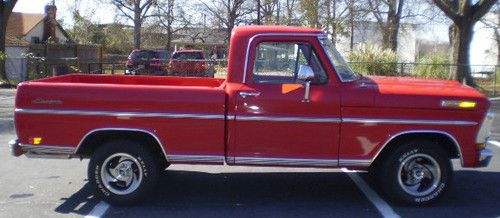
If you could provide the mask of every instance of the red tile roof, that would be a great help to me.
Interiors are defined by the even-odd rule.
[[[19,37],[25,36],[28,33],[33,29],[36,25],[44,20],[46,16],[45,14],[35,14],[23,13],[13,12],[9,17],[6,33],[12,36]]]

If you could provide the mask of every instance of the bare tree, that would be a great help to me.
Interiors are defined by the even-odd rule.
[[[257,0],[259,1],[260,9],[259,11],[262,11],[262,15],[263,23],[266,24],[279,24],[279,20],[280,12],[279,14],[280,4],[279,0],[263,0],[261,4],[260,1],[262,0]]]
[[[249,1],[245,0],[216,0],[209,3],[204,2],[206,1],[201,1],[205,9],[209,11],[212,16],[226,28],[227,38],[225,39],[229,42],[232,30],[236,26],[241,23],[249,20],[247,16],[254,12],[254,8]]]
[[[285,5],[286,19],[285,24],[288,25],[297,25],[296,21],[296,14],[297,10],[296,9],[298,0],[285,0]]]
[[[473,28],[476,22],[480,20],[491,8],[498,0],[479,0],[473,4],[472,0],[433,0],[436,6],[440,8],[448,18],[452,20],[453,23],[450,28],[451,48],[451,59],[456,66],[451,68],[450,75],[450,79],[454,79],[472,86],[476,86],[470,73],[469,51],[473,33]]]
[[[9,17],[14,7],[17,2],[17,0],[4,0],[0,2],[0,9],[1,13],[0,20],[0,69],[0,78],[4,80],[7,80],[7,76],[5,70],[5,61],[3,57],[4,57],[5,52],[6,32],[7,25]]]
[[[368,0],[369,5],[371,11],[377,22],[377,23],[381,30],[382,34],[383,47],[389,49],[393,51],[397,51],[398,43],[398,36],[400,28],[401,20],[403,15],[403,11],[405,4],[405,0]]]
[[[336,44],[337,40],[339,34],[343,34],[347,35],[348,33],[353,34],[350,30],[354,30],[355,21],[360,19],[362,17],[367,13],[359,9],[362,4],[362,1],[356,0],[324,0],[322,8],[325,10],[322,20],[324,20],[327,33],[330,35],[333,43]]]
[[[111,0],[111,3],[122,13],[120,14],[134,22],[134,48],[141,48],[141,31],[142,25],[147,18],[153,16],[149,13],[151,8],[156,2],[155,0]]]
[[[187,28],[190,23],[190,19],[186,17],[185,12],[179,4],[178,1],[172,0],[165,0],[158,2],[156,15],[158,18],[159,24],[166,30],[167,38],[166,49],[172,49],[172,43],[173,35],[183,29]]]

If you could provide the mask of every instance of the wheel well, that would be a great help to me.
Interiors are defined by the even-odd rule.
[[[155,136],[149,133],[140,131],[128,130],[104,130],[100,131],[93,132],[85,136],[85,137],[79,146],[76,154],[82,158],[90,158],[99,147],[100,146],[109,141],[117,139],[125,139],[132,140],[145,143],[147,147],[151,152],[157,159],[161,166],[166,168],[168,165],[166,155],[163,151],[162,146]]]
[[[443,133],[434,133],[430,132],[428,133],[409,133],[400,135],[390,140],[377,157],[372,165],[376,165],[379,161],[384,159],[387,155],[394,151],[398,147],[397,145],[402,143],[408,141],[419,139],[423,139],[433,141],[447,152],[450,158],[460,158],[460,152],[458,146],[459,146],[454,139],[447,135]]]

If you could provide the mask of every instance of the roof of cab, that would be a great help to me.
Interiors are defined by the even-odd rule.
[[[317,29],[301,27],[289,26],[282,26],[262,25],[254,25],[250,26],[245,26],[235,27],[233,30],[233,34],[242,35],[253,35],[267,33],[283,33],[314,34],[320,34],[324,33],[321,30]]]

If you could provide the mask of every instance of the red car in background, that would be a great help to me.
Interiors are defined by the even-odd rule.
[[[167,64],[171,56],[171,52],[166,50],[155,50],[139,49],[135,49],[130,54],[126,63],[126,70],[125,75],[155,75],[159,76],[166,75],[165,67]]]
[[[200,50],[179,50],[174,52],[170,61],[168,65],[168,69],[169,75],[176,76],[201,77],[214,77],[215,71],[213,65],[206,57],[204,51]]]

